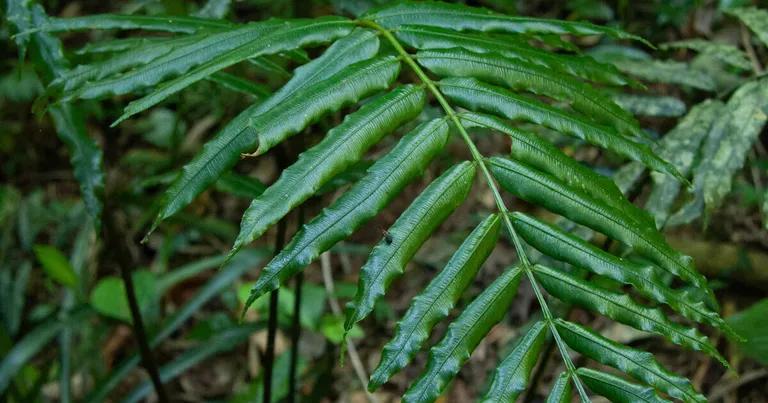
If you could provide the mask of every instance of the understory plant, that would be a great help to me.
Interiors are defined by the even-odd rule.
[[[47,17],[40,7],[9,0],[7,11],[18,32],[14,38],[22,51],[33,41],[44,59],[64,58],[58,41],[49,33],[85,30],[135,30],[164,32],[89,44],[76,52],[84,63],[73,66],[58,64],[37,107],[65,123],[74,102],[137,94],[113,126],[150,109],[203,79],[253,95],[255,101],[224,126],[177,175],[155,207],[158,211],[150,233],[228,175],[241,159],[259,158],[330,114],[341,113],[344,119],[282,169],[278,179],[254,198],[244,214],[228,258],[232,258],[326,186],[368,158],[373,163],[343,193],[305,223],[263,268],[244,307],[278,288],[378,214],[445,152],[449,143],[461,144],[468,157],[445,170],[418,194],[376,244],[360,270],[357,293],[347,307],[345,330],[366,318],[435,230],[475,191],[488,188],[496,208],[481,218],[445,265],[410,303],[366,386],[374,391],[428,349],[427,365],[402,396],[405,402],[435,401],[490,330],[507,315],[522,281],[530,285],[541,313],[540,318],[527,327],[511,352],[500,361],[481,400],[492,402],[513,401],[526,390],[545,343],[552,339],[565,369],[552,386],[548,401],[568,402],[574,392],[581,401],[589,401],[589,392],[617,401],[706,401],[689,380],[666,369],[650,353],[612,341],[594,330],[559,315],[551,307],[555,299],[582,308],[727,363],[699,326],[733,334],[721,317],[715,295],[690,258],[670,246],[651,215],[628,200],[613,180],[563,152],[552,139],[564,135],[629,160],[682,188],[691,185],[676,167],[654,152],[654,143],[632,115],[615,102],[611,93],[623,88],[644,89],[614,66],[581,54],[575,44],[580,37],[604,37],[649,45],[644,40],[617,29],[579,22],[508,16],[484,9],[439,2],[403,2],[374,9],[355,19],[332,16],[309,19],[277,19],[239,24],[224,20],[195,17],[124,15],[93,15],[71,18]],[[68,144],[88,212],[98,221],[102,211],[100,155],[80,129]],[[466,305],[458,304],[498,242],[511,242],[517,260]],[[264,66],[277,60],[299,65],[275,92],[224,70],[242,63]],[[540,207],[617,242],[621,247],[599,248],[560,223],[522,212],[508,201]],[[486,134],[509,138],[512,148],[484,156],[475,139]],[[575,365],[574,352],[618,371],[597,370]],[[441,340],[429,346],[435,326],[453,314]],[[393,144],[386,152],[369,155],[380,144]]]

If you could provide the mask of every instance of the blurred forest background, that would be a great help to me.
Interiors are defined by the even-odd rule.
[[[279,172],[277,155],[248,160],[154,233],[144,245],[139,242],[154,215],[151,206],[180,168],[218,128],[251,101],[284,83],[296,61],[276,57],[258,65],[234,66],[240,76],[252,81],[251,96],[205,80],[147,112],[112,129],[108,127],[129,98],[77,102],[89,135],[105,150],[106,175],[118,204],[113,217],[129,262],[153,351],[174,401],[260,402],[263,385],[259,352],[265,348],[267,299],[259,299],[242,324],[237,321],[245,298],[274,241],[274,230],[219,271],[245,207]],[[9,24],[3,17],[0,80],[0,386],[0,401],[152,401],[152,387],[140,365],[124,288],[116,268],[99,264],[104,253],[121,253],[93,230],[67,152],[48,115],[35,115],[35,102],[44,90],[45,75],[27,58],[20,58]],[[638,115],[643,126],[659,138],[674,129],[690,109],[706,100],[727,101],[737,87],[764,74],[768,61],[768,18],[761,33],[727,12],[730,8],[764,4],[747,0],[543,1],[478,0],[465,3],[519,15],[589,21],[614,26],[648,39],[657,49],[587,37],[577,44],[598,60],[612,63],[646,83],[648,91],[614,95],[615,99]],[[668,367],[688,377],[711,401],[764,402],[768,399],[768,239],[766,228],[768,161],[766,130],[760,125],[745,154],[745,167],[734,172],[731,190],[720,206],[705,217],[680,215],[666,233],[671,244],[692,256],[715,288],[728,321],[749,340],[743,344],[713,334],[735,371],[729,373],[710,359],[577,309],[569,314],[621,342],[652,352]],[[304,401],[362,402],[369,400],[351,365],[337,365],[344,321],[335,308],[354,296],[358,271],[372,245],[434,173],[428,172],[380,216],[307,270],[302,297],[298,393]],[[275,17],[308,17],[332,14],[357,15],[386,0],[226,0],[194,1],[170,0],[95,1],[40,0],[49,15],[63,17],[100,13],[187,14],[245,22]],[[490,191],[480,186],[419,253],[398,289],[351,333],[358,357],[368,372],[374,367],[396,321],[422,286],[445,263],[480,213],[494,209]],[[537,309],[530,289],[522,288],[510,315],[483,341],[442,399],[448,402],[467,402],[485,386],[489,373]],[[655,189],[650,174],[575,142],[561,144],[567,153],[599,167],[604,174],[630,175],[632,201],[643,205]],[[290,286],[281,289],[274,396],[287,396],[292,312],[296,294]],[[112,31],[62,35],[69,60],[89,57],[99,51],[83,45],[116,36]],[[514,248],[501,242],[472,287],[472,295],[489,283],[514,257]],[[561,363],[552,353],[547,364],[539,367],[525,401],[542,401]],[[379,402],[395,401],[423,365],[423,356],[374,395]],[[342,113],[314,125],[304,138],[317,138],[340,121]],[[363,167],[349,172],[322,193],[325,200],[362,173]],[[482,150],[507,150],[508,139],[486,136],[478,138]],[[696,161],[690,170],[706,169],[707,152],[691,145]],[[284,158],[293,161],[302,144],[287,145]],[[457,144],[442,159],[460,158],[467,152]],[[294,233],[300,216],[290,215],[287,234]],[[324,201],[307,206],[306,216],[314,215]],[[539,213],[516,200],[515,207]],[[710,118],[726,118],[723,111]]]

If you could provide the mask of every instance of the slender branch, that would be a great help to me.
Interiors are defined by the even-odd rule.
[[[271,403],[272,391],[273,370],[275,357],[275,343],[278,321],[278,307],[279,289],[270,292],[267,341],[263,361],[264,374],[263,383],[263,402],[267,403]],[[274,248],[274,253],[277,254],[283,247],[285,241],[286,223],[284,219],[278,222],[277,227],[277,231]]]
[[[292,320],[291,333],[290,368],[289,369],[289,386],[287,398],[287,403],[294,403],[296,400],[297,375],[299,352],[299,347],[301,332],[301,311],[302,301],[303,279],[304,279],[303,270],[295,275],[295,294]],[[297,227],[301,228],[304,222],[304,207],[300,205],[298,213],[298,220]]]
[[[475,162],[479,167],[492,193],[495,203],[513,243],[521,265],[531,285],[545,319],[552,333],[559,351],[582,401],[589,401],[586,391],[575,371],[576,369],[560,336],[554,324],[553,318],[546,301],[533,273],[531,265],[525,252],[523,244],[516,232],[509,217],[509,211],[504,202],[495,180],[485,164],[485,160],[470,137],[456,113],[432,80],[425,73],[389,30],[370,20],[360,20],[359,24],[379,31],[391,44],[405,62],[414,72],[430,91],[453,123],[467,146]]]
[[[321,261],[321,269],[330,307],[334,315],[342,315],[342,311],[339,303],[335,295],[334,285],[331,270],[330,252],[325,252],[320,255]],[[367,391],[365,387],[368,377],[355,346],[350,337],[344,340],[355,373],[363,388],[369,401],[375,403],[377,400],[374,395]]]
[[[740,34],[743,45],[751,62],[755,75],[760,75],[763,73],[763,69],[759,61],[754,48],[751,42],[751,38],[747,28],[743,23],[740,23]]]

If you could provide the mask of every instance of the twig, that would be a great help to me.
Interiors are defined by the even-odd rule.
[[[746,27],[743,23],[740,23],[740,31],[742,43],[746,50],[749,58],[752,64],[753,70],[755,75],[759,75],[763,73],[763,70],[758,59],[754,48],[751,43],[751,38],[749,33]]]
[[[304,277],[303,272],[298,272],[295,277],[295,292],[293,312],[291,332],[291,345],[290,356],[289,379],[289,386],[287,398],[287,403],[294,403],[296,400],[297,376],[300,337],[301,335],[301,315],[302,297],[303,281]],[[298,212],[298,218],[297,227],[300,229],[304,222],[304,207],[300,206]]]
[[[707,400],[713,402],[725,397],[725,395],[732,391],[737,389],[746,384],[768,376],[768,369],[763,368],[745,373],[738,378],[731,381],[723,383],[715,387]]]
[[[276,289],[270,293],[267,339],[263,365],[264,369],[263,392],[263,401],[266,403],[271,403],[272,385],[273,371],[275,355],[275,343],[278,321],[278,303],[279,289]],[[274,254],[277,254],[283,247],[285,240],[286,224],[285,219],[278,221],[274,250]]]
[[[325,252],[320,255],[322,275],[325,287],[331,309],[334,315],[341,315],[342,311],[337,298],[335,296],[334,284],[331,271],[331,267],[330,252]],[[354,370],[366,393],[369,402],[377,402],[376,397],[365,389],[368,377],[355,346],[351,338],[346,338],[346,344],[347,350]]]

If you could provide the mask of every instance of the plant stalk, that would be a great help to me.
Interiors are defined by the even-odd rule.
[[[278,324],[278,314],[279,288],[270,292],[267,341],[266,346],[263,365],[264,369],[263,387],[263,401],[266,403],[271,403],[273,372],[275,356],[275,342]],[[275,256],[282,249],[285,242],[286,224],[285,219],[278,221],[274,250]]]
[[[292,403],[296,402],[298,361],[299,357],[299,347],[301,332],[301,323],[300,319],[302,303],[302,297],[304,274],[301,270],[295,277],[295,291],[291,331],[291,345],[290,356],[289,379],[289,385],[287,399],[287,403]],[[298,212],[298,220],[297,227],[300,228],[304,223],[304,207],[300,206]]]

